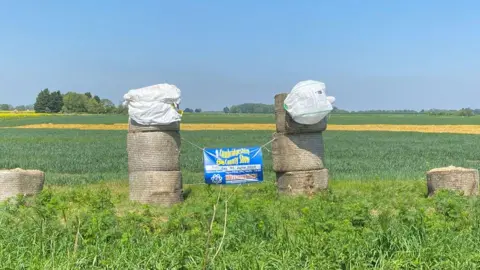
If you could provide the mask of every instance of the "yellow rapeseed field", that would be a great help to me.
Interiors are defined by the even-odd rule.
[[[480,134],[480,125],[387,125],[383,124],[365,125],[339,125],[331,124],[327,126],[327,130],[334,131],[381,131],[404,132],[438,133],[476,134]],[[193,131],[200,130],[260,130],[275,131],[275,124],[186,124],[181,124],[181,130]],[[15,127],[18,128],[51,129],[69,129],[92,130],[128,130],[128,124],[43,124],[37,124]]]
[[[4,120],[8,119],[9,120],[23,118],[35,117],[46,116],[51,115],[49,114],[41,113],[43,114],[36,113],[32,111],[17,111],[19,112],[11,111],[0,111],[0,120]]]

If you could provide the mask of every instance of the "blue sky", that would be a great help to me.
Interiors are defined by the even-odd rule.
[[[219,110],[226,106],[247,102],[273,103],[275,93],[288,92],[298,81],[311,79],[325,82],[327,94],[336,97],[338,107],[353,110],[369,109],[480,108],[480,1],[368,1],[154,1],[52,1],[0,0],[0,102],[17,105],[33,103],[38,92],[45,88],[63,91],[91,92],[118,104],[129,89],[167,82],[177,85],[182,91],[182,107],[201,108],[205,110]]]

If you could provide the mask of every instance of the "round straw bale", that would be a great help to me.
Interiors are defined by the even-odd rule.
[[[439,168],[433,169],[427,172],[427,181],[428,195],[430,196],[434,195],[436,191],[443,189],[458,191],[462,191],[464,196],[478,195],[479,175],[479,171],[476,169],[463,168],[459,167],[449,166],[450,167]]]
[[[182,176],[180,171],[146,171],[144,172],[133,172],[129,173],[129,194],[130,200],[146,204],[157,204],[165,206],[169,206],[183,201],[182,182]]]
[[[161,131],[179,131],[180,129],[180,122],[175,122],[165,125],[142,125],[138,123],[134,120],[130,118],[129,119],[129,126],[128,131],[133,133],[136,132],[140,132]]]
[[[273,136],[272,148],[273,170],[276,172],[281,172],[304,171],[324,169],[324,147],[322,135],[321,133],[289,134],[285,134],[275,133]]]
[[[43,188],[45,177],[44,172],[36,170],[23,170],[18,168],[11,170],[0,170],[0,201],[6,200],[11,197],[14,197],[20,194],[25,195],[34,195],[39,193]]]
[[[321,132],[326,130],[327,126],[327,119],[326,117],[318,123],[312,125],[308,125],[300,124],[294,121],[290,115],[284,108],[284,101],[288,95],[285,93],[275,95],[275,108],[276,130],[277,132],[282,133],[292,134],[299,133],[316,133]]]
[[[280,173],[276,173],[277,181],[277,188],[279,193],[289,195],[311,195],[321,190],[324,190],[328,188],[328,182],[329,178],[327,169],[320,170],[306,171],[301,171]]]
[[[167,132],[147,132],[127,133],[128,168],[130,172],[139,171],[179,171],[180,169],[179,159],[181,142],[180,141],[180,135],[178,131],[171,131]]]

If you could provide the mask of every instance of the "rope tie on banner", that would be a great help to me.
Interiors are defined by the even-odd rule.
[[[202,151],[204,151],[205,147],[202,147],[186,139],[182,136],[181,135],[181,140],[182,140],[195,147]],[[266,150],[269,152],[272,152],[267,148],[265,147],[272,143],[275,139],[273,139],[264,144],[259,147]]]

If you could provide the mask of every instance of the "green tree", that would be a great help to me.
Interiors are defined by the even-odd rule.
[[[88,98],[85,94],[81,94],[73,92],[69,92],[64,95],[63,100],[64,105],[62,109],[63,112],[70,113],[80,113],[87,112],[87,104],[89,99]]]
[[[20,111],[25,111],[26,110],[26,106],[22,105],[18,105],[20,106],[16,106],[15,109],[15,110]]]
[[[230,110],[229,107],[224,107],[223,112],[227,114],[231,111]]]
[[[116,109],[115,104],[113,102],[108,99],[102,99],[100,103],[101,104],[103,108],[105,113],[114,113]]]
[[[195,113],[199,113],[203,111],[199,108],[197,108],[196,110],[195,108]]]
[[[84,95],[89,99],[93,98],[92,97],[92,94],[90,92],[86,92]]]
[[[117,107],[116,112],[118,114],[128,114],[128,106],[121,104]]]
[[[94,99],[89,99],[86,104],[86,108],[88,113],[97,114],[102,113],[103,111],[103,106]]]
[[[94,98],[97,102],[98,103],[100,104],[101,102],[101,100],[99,96],[95,95]]]
[[[189,108],[186,108],[184,111],[184,112],[189,113],[195,112],[192,110],[194,109]]]
[[[0,104],[0,111],[7,111],[12,110],[12,106],[8,104]]]
[[[46,112],[49,105],[50,99],[50,92],[47,87],[46,89],[42,90],[38,95],[35,102],[34,107],[35,112],[39,113]]]
[[[51,112],[57,113],[61,111],[64,104],[63,103],[63,97],[59,90],[51,93],[49,99],[47,107],[49,108]]]

